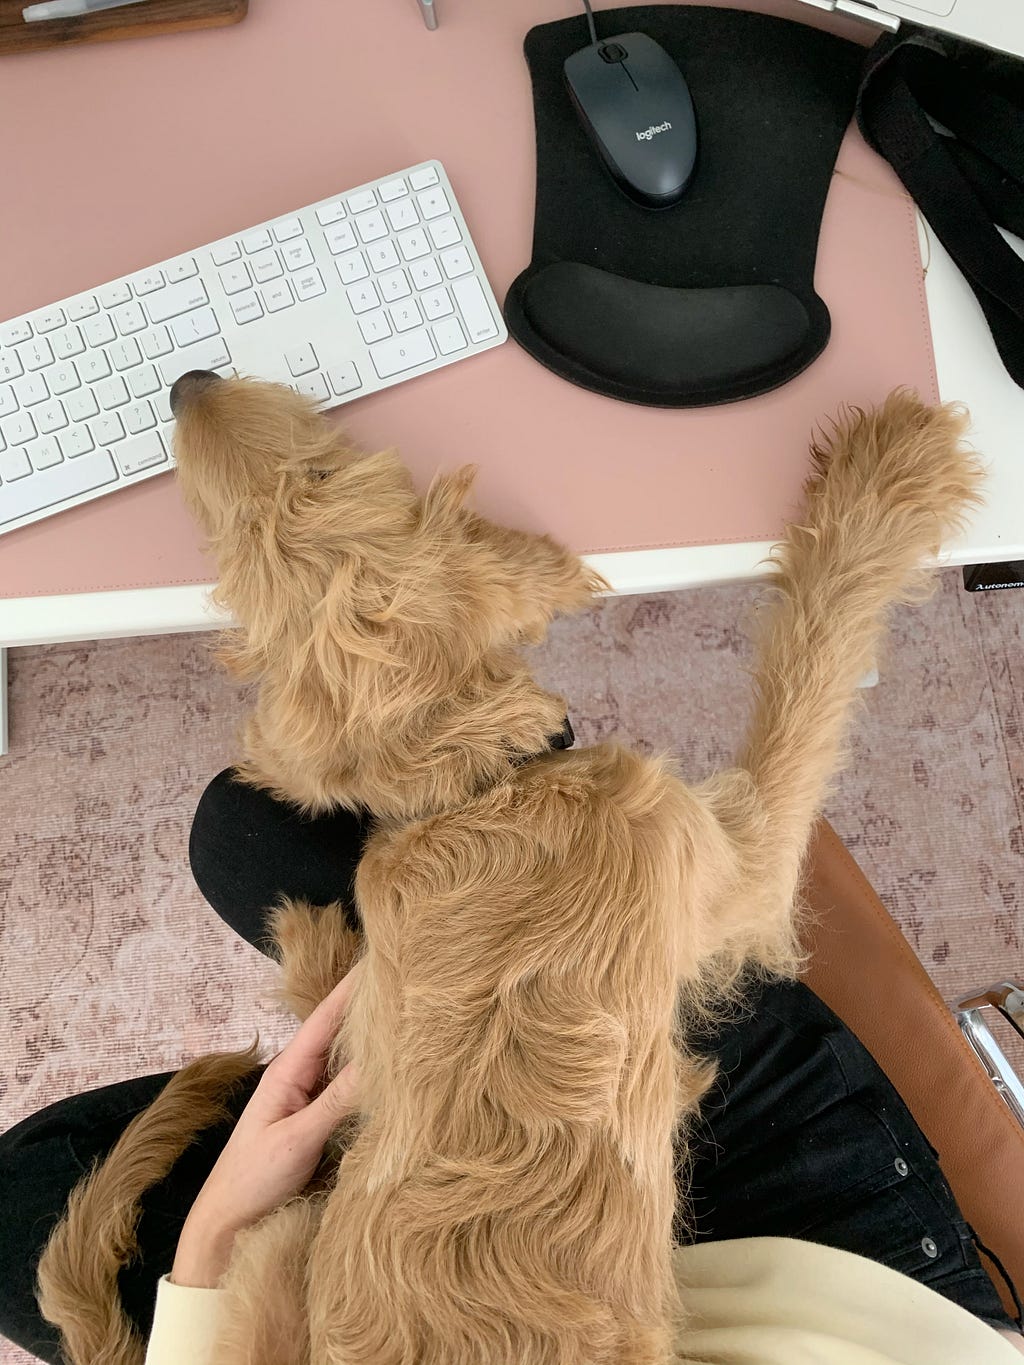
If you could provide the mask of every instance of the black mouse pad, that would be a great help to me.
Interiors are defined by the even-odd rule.
[[[572,383],[626,401],[666,407],[706,406],[756,396],[782,385],[809,365],[828,343],[831,316],[813,288],[820,222],[839,145],[851,118],[864,49],[797,22],[735,10],[696,6],[646,6],[596,12],[599,40],[639,30],[661,44],[682,69],[694,100],[700,140],[697,169],[681,202],[668,209],[648,210],[631,201],[613,181],[583,129],[564,82],[563,62],[589,41],[584,17],[538,26],[527,35],[525,51],[532,79],[537,142],[537,198],[532,262],[510,287],[504,311],[510,332],[540,362]]]

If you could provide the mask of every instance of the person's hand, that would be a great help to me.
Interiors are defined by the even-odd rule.
[[[327,1138],[340,1121],[357,1108],[357,1075],[351,1062],[322,1089],[325,1057],[350,1000],[360,969],[358,963],[307,1019],[283,1051],[271,1061],[187,1217],[178,1244],[171,1279],[176,1284],[197,1287],[215,1287],[226,1270],[235,1236],[304,1188],[317,1168]]]

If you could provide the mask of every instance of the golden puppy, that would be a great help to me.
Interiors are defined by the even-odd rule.
[[[715,1009],[745,970],[792,972],[797,964],[795,903],[804,847],[839,751],[855,684],[873,660],[886,606],[923,586],[921,566],[975,500],[980,468],[960,444],[964,416],[899,393],[873,414],[850,413],[814,453],[804,511],[777,551],[773,603],[765,610],[754,714],[737,767],[693,788],[667,766],[609,744],[581,752],[546,752],[564,706],[532,682],[514,643],[539,637],[556,612],[580,607],[599,584],[573,556],[544,539],[498,529],[465,509],[468,475],[439,479],[421,499],[393,454],[360,455],[304,401],[277,387],[198,376],[179,391],[178,476],[219,560],[219,597],[241,623],[227,659],[259,688],[241,767],[246,778],[314,811],[344,803],[381,817],[358,872],[356,895],[365,935],[363,974],[337,1050],[360,1060],[363,1120],[328,1189],[291,1204],[240,1238],[224,1286],[227,1315],[217,1362],[241,1365],[664,1365],[680,1327],[671,1265],[675,1146],[709,1081],[708,1069],[685,1046],[688,1021]],[[250,1057],[200,1062],[177,1077],[77,1194],[40,1267],[43,1312],[61,1327],[74,1365],[142,1359],[116,1301],[116,1268],[130,1255],[138,1195],[168,1168],[221,1088],[252,1065]],[[290,904],[278,912],[278,938],[290,997],[303,1014],[333,985],[355,950],[337,912]]]

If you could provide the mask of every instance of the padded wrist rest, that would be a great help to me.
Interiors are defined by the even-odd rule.
[[[577,384],[610,396],[656,406],[677,406],[680,389],[685,388],[692,405],[711,405],[729,400],[738,384],[751,384],[763,392],[801,372],[822,351],[830,332],[829,314],[818,298],[812,316],[794,293],[776,284],[754,284],[705,288],[673,288],[631,280],[585,264],[558,261],[533,275],[505,309],[511,319],[525,320],[534,332],[533,353],[554,369],[557,356],[568,353],[575,357]]]

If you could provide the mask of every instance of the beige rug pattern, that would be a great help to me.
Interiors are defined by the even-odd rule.
[[[173,1067],[199,1052],[245,1044],[257,1027],[269,1045],[288,1035],[288,1021],[262,999],[272,983],[272,969],[213,916],[191,882],[185,854],[190,817],[205,782],[231,759],[243,698],[211,661],[212,636],[192,635],[13,650],[10,659],[11,755],[0,761],[0,1130],[67,1093],[130,1075]],[[950,571],[929,603],[896,612],[878,687],[867,694],[852,737],[850,762],[828,802],[828,813],[947,998],[1024,970],[1024,592],[966,595]],[[560,622],[536,657],[540,674],[565,694],[581,743],[615,736],[650,751],[675,751],[687,776],[697,777],[730,759],[748,707],[746,623],[758,590],[746,587],[607,601],[579,619]],[[29,1358],[0,1343],[2,1365],[21,1365]]]

